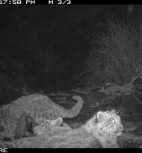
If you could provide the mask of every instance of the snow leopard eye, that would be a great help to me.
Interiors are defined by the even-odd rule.
[[[115,123],[115,120],[112,118],[110,118],[109,121],[109,123]]]
[[[0,132],[3,132],[4,130],[4,129],[0,124]]]

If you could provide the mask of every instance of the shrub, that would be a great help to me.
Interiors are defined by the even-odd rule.
[[[94,42],[98,46],[97,48],[93,46],[89,56],[88,57],[86,61],[86,67],[83,73],[82,73],[84,77],[83,78],[88,86],[92,86],[100,84],[106,82],[106,81],[120,85],[122,85],[126,84],[141,71],[142,65],[142,23],[140,20],[123,22],[111,20],[107,22],[106,27],[106,32],[98,36],[97,41],[95,39]]]

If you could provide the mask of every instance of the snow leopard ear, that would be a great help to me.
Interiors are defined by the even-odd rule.
[[[99,111],[97,114],[97,121],[99,122],[103,122],[104,120],[104,112]]]
[[[117,111],[114,109],[113,109],[110,111],[114,114],[117,114]]]
[[[64,120],[60,117],[58,118],[55,120],[54,119],[53,125],[56,126],[61,126],[61,125],[63,121]]]

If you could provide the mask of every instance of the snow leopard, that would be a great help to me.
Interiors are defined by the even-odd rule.
[[[73,129],[69,127],[64,127],[60,126],[62,120],[60,119],[58,120],[59,122],[58,126],[54,127],[50,132],[40,132],[43,130],[39,129],[38,130],[40,131],[36,137],[32,137],[20,139],[13,142],[13,147],[22,148],[119,148],[119,143],[118,145],[117,138],[122,135],[123,128],[120,117],[116,114],[115,110],[110,110],[112,111],[100,111],[96,114],[83,125],[83,126],[76,129]],[[56,122],[54,121],[53,121],[54,124]]]
[[[83,127],[85,129],[90,133],[92,133],[94,137],[98,138],[97,139],[101,144],[103,148],[119,148],[117,141],[118,136],[121,136],[124,129],[123,125],[121,123],[121,118],[117,114],[115,110],[110,110],[112,111],[103,111],[105,112],[100,111],[86,123]]]
[[[66,109],[63,107],[55,103],[50,98],[45,95],[41,94],[31,94],[33,95],[23,96],[12,102],[6,105],[1,106],[0,109],[0,139],[12,140],[15,139],[15,134],[17,130],[16,130],[17,128],[19,132],[18,133],[16,137],[20,137],[18,135],[19,134],[22,136],[20,133],[24,132],[24,128],[22,128],[25,121],[25,116],[23,119],[22,115],[31,117],[34,122],[38,124],[39,124],[45,119],[54,120],[58,118],[58,117],[65,118],[72,118],[78,115],[80,112],[83,106],[84,101],[83,100],[81,96],[75,95],[71,98],[73,98],[73,100],[77,101],[76,105],[70,109]]]

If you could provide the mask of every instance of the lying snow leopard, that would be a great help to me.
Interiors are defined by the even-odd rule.
[[[58,127],[60,126],[54,128],[49,132],[44,132],[38,133],[38,136],[29,138],[25,138],[13,141],[13,145],[14,147],[25,148],[119,148],[119,146],[117,142],[117,137],[121,135],[123,130],[123,125],[121,124],[121,120],[114,110],[110,111],[108,111],[104,112],[100,111],[89,120],[86,124],[81,127],[76,129],[72,129],[69,127]],[[59,119],[60,124],[61,123],[61,119]]]
[[[64,123],[62,118],[60,117],[55,120],[43,120],[41,124],[37,126],[36,125],[33,129],[34,135],[39,136],[46,134],[50,132],[55,128],[59,128],[64,127],[65,128],[66,126],[67,129],[71,129],[70,125],[69,127],[66,123]]]
[[[117,142],[117,137],[122,135],[122,131],[124,130],[122,123],[121,125],[121,120],[119,116],[117,114],[115,110],[110,110],[112,111],[108,111],[104,112],[100,111],[91,119],[82,127],[88,131],[88,132],[93,134],[93,136],[95,136],[102,145],[103,148],[119,148],[119,146]]]
[[[58,117],[65,118],[72,118],[78,115],[83,106],[83,100],[80,96],[74,95],[73,98],[77,103],[74,107],[68,110],[60,106],[52,101],[51,99],[44,95],[40,94],[31,94],[33,95],[24,96],[14,101],[7,105],[4,105],[0,107],[0,139],[10,140],[14,140],[15,138],[15,133],[16,129],[20,129],[16,137],[22,137],[22,135],[21,133],[24,131],[20,131],[24,120],[21,116],[24,114],[32,118],[36,123],[40,124],[40,122],[44,119],[54,120],[58,118]],[[20,122],[19,126],[17,128],[17,124]],[[23,122],[21,122],[21,118],[22,118]],[[20,133],[21,136],[19,136]]]

